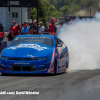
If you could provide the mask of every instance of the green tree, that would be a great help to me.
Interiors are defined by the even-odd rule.
[[[62,16],[64,14],[65,16],[65,12],[67,15],[70,11],[70,8],[68,6],[64,5],[61,9],[60,7],[60,12]]]
[[[48,9],[49,9],[48,12],[49,17],[59,17],[59,13],[57,9],[52,5],[50,5]]]
[[[69,16],[70,15],[71,15],[80,10],[90,11],[89,10],[91,6],[91,9],[94,11],[98,11],[99,7],[98,4],[99,6],[99,0],[47,0],[50,4],[51,5],[55,6],[55,7],[59,12],[60,10],[61,15],[62,14],[61,7],[62,9],[64,5],[68,7],[66,9],[66,7],[64,8],[68,11],[64,12],[66,11],[62,12],[66,14],[67,12]],[[67,9],[70,8],[69,10]]]
[[[46,27],[47,24],[47,22],[48,10],[49,2],[48,4],[47,0],[39,0],[39,21],[42,21]],[[32,8],[31,12],[31,16],[33,20],[37,18],[37,9],[36,8]]]
[[[64,6],[64,5],[69,6],[70,4],[73,0],[46,0],[51,4],[49,5],[54,5],[56,8],[58,10]]]
[[[60,9],[60,13],[65,16],[65,15],[69,15],[79,10],[79,8],[77,4],[77,2],[78,1],[74,0],[68,5],[70,6],[65,5],[61,8]]]
[[[79,10],[79,8],[77,4],[77,1],[75,0],[73,0],[71,4],[70,5],[71,10],[70,11],[71,13],[75,12]]]
[[[99,0],[81,0],[80,5],[80,7],[89,8],[90,7],[94,7],[98,8],[99,2]]]

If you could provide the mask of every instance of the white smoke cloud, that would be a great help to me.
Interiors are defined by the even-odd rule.
[[[71,25],[65,26],[65,25],[61,28],[60,33],[58,36],[61,40],[63,40],[66,45],[68,46],[69,52],[69,66],[68,71],[81,70],[87,70],[87,69],[89,70],[100,69],[100,40],[100,13],[96,13],[95,18],[91,19],[87,18],[88,19],[83,19],[81,20],[77,18],[76,19],[73,25]]]

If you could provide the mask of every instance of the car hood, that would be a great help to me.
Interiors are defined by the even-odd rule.
[[[2,51],[1,56],[10,57],[22,57],[20,58],[25,57],[29,58],[32,57],[44,57],[51,53],[52,55],[52,50],[53,52],[54,47],[42,45],[41,43],[33,43],[35,44],[31,43],[22,43],[16,46],[10,46],[6,48]]]

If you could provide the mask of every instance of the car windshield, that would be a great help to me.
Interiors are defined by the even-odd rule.
[[[34,36],[30,37],[17,37],[11,42],[9,46],[18,45],[21,43],[26,43],[24,42],[33,43],[40,43],[44,45],[51,46],[53,46],[53,41],[51,37],[47,37],[37,36],[39,37],[36,36],[32,37]]]

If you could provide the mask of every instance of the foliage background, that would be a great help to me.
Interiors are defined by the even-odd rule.
[[[93,16],[97,10],[98,12],[99,8],[99,5],[98,7],[99,3],[99,0],[39,0],[39,21],[42,21],[46,27],[47,23],[47,18],[50,17],[59,17],[71,15],[82,16],[89,16],[90,10],[91,7],[92,13]],[[37,11],[36,8],[32,8],[31,12],[31,16],[33,20],[36,19],[36,15]]]

